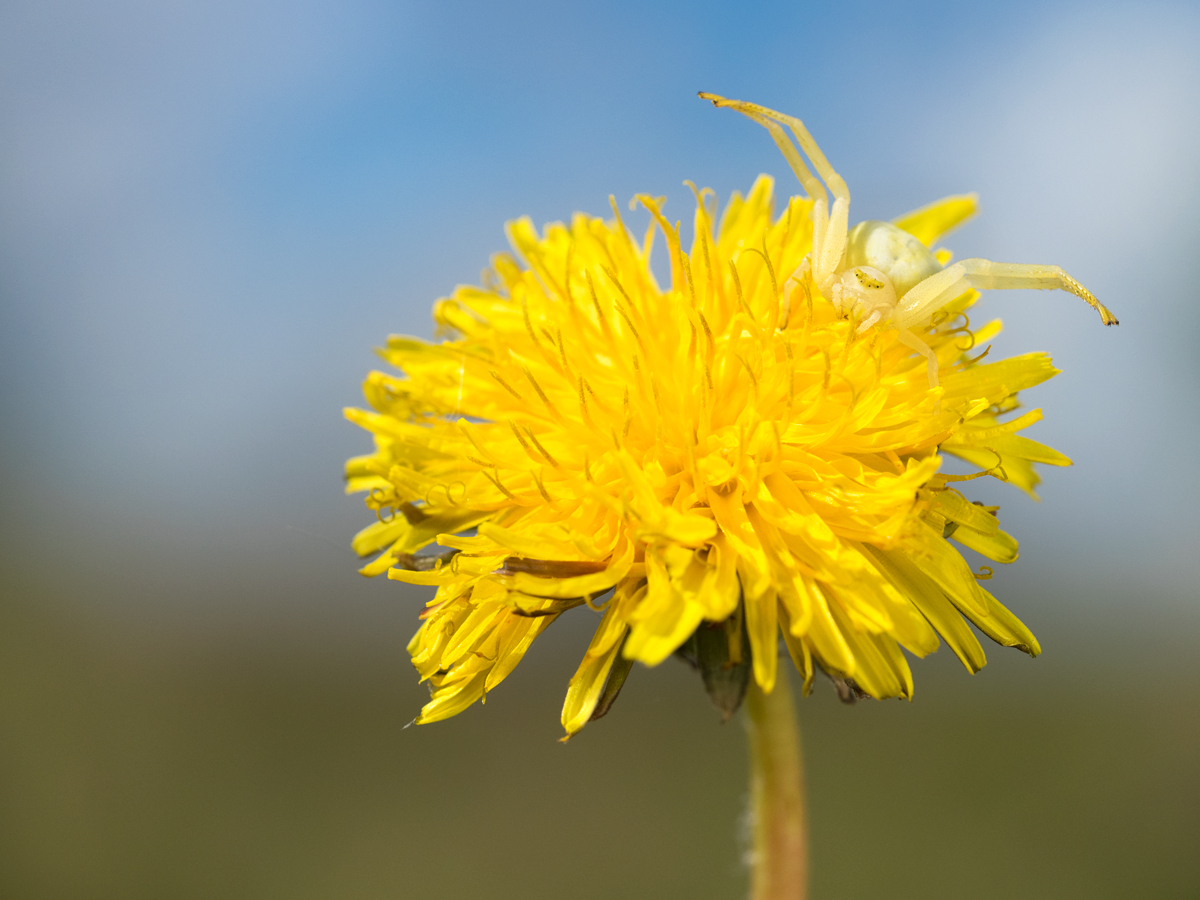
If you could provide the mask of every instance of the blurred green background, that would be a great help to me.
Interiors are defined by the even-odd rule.
[[[557,623],[503,687],[467,714],[435,726],[404,728],[423,700],[400,650],[409,617],[390,600],[359,598],[352,613],[382,633],[330,641],[326,629],[199,639],[190,629],[169,635],[142,622],[121,627],[67,610],[32,590],[41,603],[6,607],[0,641],[0,879],[5,897],[71,898],[736,897],[744,895],[745,736],[739,716],[724,726],[689,668],[673,660],[654,670],[636,669],[612,713],[563,746],[557,719],[565,686],[587,641],[584,629]],[[972,679],[945,650],[918,665],[915,701],[841,705],[828,681],[799,703],[809,775],[814,897],[1195,898],[1200,875],[1200,693],[1194,660],[1197,629],[1155,633],[1084,624],[1040,628],[1047,651],[1039,660],[994,652],[989,667]]]
[[[557,713],[595,618],[580,609],[556,623],[489,702],[445,723],[406,729],[425,697],[404,654],[423,592],[357,575],[348,540],[371,516],[340,489],[340,464],[369,442],[340,418],[389,331],[430,336],[429,306],[504,249],[502,222],[525,213],[542,222],[607,210],[607,195],[668,194],[668,213],[690,220],[688,177],[726,197],[764,171],[797,188],[761,130],[693,98],[698,89],[751,99],[803,116],[852,190],[852,218],[890,218],[945,194],[979,190],[983,215],[947,240],[958,256],[1062,264],[1116,311],[1123,325],[1106,331],[1066,295],[1006,293],[980,305],[1007,325],[992,355],[1048,350],[1065,373],[1027,398],[1047,413],[1032,435],[1068,453],[1076,467],[1047,472],[1040,506],[999,485],[971,483],[1022,542],[1022,557],[990,585],[1037,633],[1046,652],[1037,660],[989,646],[989,667],[973,678],[945,650],[915,665],[915,701],[841,706],[826,682],[799,706],[810,775],[814,897],[1200,897],[1200,604],[1196,581],[1200,360],[1191,267],[1199,241],[1200,19],[1193,4],[714,3],[212,2],[17,0],[0,7],[0,897],[23,898],[741,897],[745,740],[740,720],[722,726],[693,673],[676,661],[634,672],[612,715],[561,746]]]

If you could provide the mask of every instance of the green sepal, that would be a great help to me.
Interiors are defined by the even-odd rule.
[[[714,706],[721,712],[723,721],[728,721],[740,706],[747,690],[752,667],[750,647],[742,619],[742,611],[740,606],[734,614],[722,622],[703,622],[675,653],[700,673],[706,691]]]
[[[606,681],[605,686],[595,708],[588,721],[594,721],[606,715],[614,704],[633,665],[634,660],[626,659],[622,652],[618,650]],[[622,647],[627,636],[622,639]]]

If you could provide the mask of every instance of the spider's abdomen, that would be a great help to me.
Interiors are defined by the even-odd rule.
[[[886,274],[899,298],[915,285],[942,269],[934,254],[915,237],[892,224],[881,221],[864,221],[853,227],[848,234],[844,263],[845,270],[858,266],[869,266]]]

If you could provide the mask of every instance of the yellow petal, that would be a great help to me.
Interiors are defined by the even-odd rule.
[[[987,606],[980,588],[965,561],[948,543],[945,539],[926,524],[918,521],[912,526],[920,541],[919,550],[912,558],[916,566],[937,584],[960,610],[982,616],[987,616]]]
[[[989,593],[980,589],[987,602],[989,615],[985,618],[967,614],[972,622],[991,639],[1004,646],[1014,647],[1034,657],[1041,654],[1040,644],[1030,630],[1015,616]]]
[[[1019,554],[1018,542],[1010,535],[998,530],[991,534],[985,534],[963,525],[952,534],[952,539],[996,562],[1008,564],[1016,561]]]
[[[620,641],[614,641],[603,651],[595,655],[590,647],[569,685],[561,716],[562,725],[569,735],[580,730],[590,718],[603,691],[610,671],[621,649]],[[625,627],[622,622],[620,634],[624,633]]]
[[[912,602],[947,643],[969,671],[978,672],[986,663],[986,655],[967,623],[934,581],[922,572],[905,553],[898,551],[886,551],[866,545],[864,549],[875,559],[881,572],[890,579],[897,589]]]

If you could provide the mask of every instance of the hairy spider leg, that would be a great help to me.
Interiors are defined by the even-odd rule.
[[[927,344],[906,328],[897,329],[898,340],[903,344],[914,350],[926,358],[927,368],[927,376],[930,389],[936,389],[939,384],[939,364],[936,354]],[[940,412],[940,399],[935,406],[935,413]]]
[[[717,107],[728,107],[740,112],[767,128],[805,189],[814,200],[813,219],[813,277],[822,293],[828,292],[846,246],[850,197],[846,182],[832,167],[801,120],[749,102],[728,99],[711,93],[701,92],[699,96],[710,101]],[[810,172],[786,135],[775,123],[782,123],[791,129],[804,153],[834,196],[833,208],[827,209],[827,194]]]
[[[950,266],[916,285],[902,297],[893,316],[893,324],[900,329],[909,328],[926,320],[939,309],[970,289],[1060,289],[1076,295],[1096,309],[1105,325],[1118,325],[1118,319],[1086,289],[1058,266],[998,263],[980,259],[967,259]]]
[[[824,275],[818,263],[821,258],[821,249],[827,241],[829,227],[828,220],[828,194],[823,184],[812,173],[782,127],[776,122],[759,114],[735,107],[746,116],[767,129],[807,194],[814,200],[813,213],[813,243],[812,256],[814,260],[814,274],[819,283]]]
[[[822,244],[819,262],[821,272],[831,279],[840,262],[847,243],[850,194],[844,179],[834,170],[800,119],[767,110],[770,117],[789,126],[804,152],[808,157],[819,175],[833,193],[834,199],[829,215],[826,237]]]
[[[875,309],[856,329],[856,334],[861,335],[882,318],[882,313],[879,309]]]

